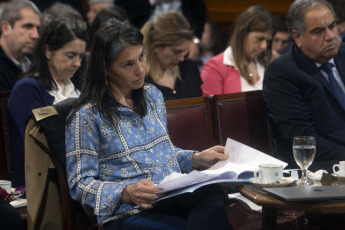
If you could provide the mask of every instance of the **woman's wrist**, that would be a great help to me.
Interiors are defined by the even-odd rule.
[[[192,156],[191,163],[192,161],[192,168],[195,169],[200,170],[201,166],[198,158],[199,158],[200,153],[199,151],[195,151]]]
[[[121,202],[124,203],[131,203],[131,201],[128,191],[128,187],[131,185],[127,185],[124,189],[122,193],[122,197]]]

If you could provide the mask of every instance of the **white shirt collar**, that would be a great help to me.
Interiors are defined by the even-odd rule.
[[[235,63],[233,57],[233,53],[231,47],[229,47],[231,46],[227,47],[225,51],[224,50],[223,64],[231,66],[233,66],[237,69],[235,65]]]
[[[53,78],[58,88],[59,89],[55,90],[49,91],[50,94],[55,97],[53,104],[55,104],[64,100],[68,98],[75,97],[79,97],[80,93],[79,90],[75,89],[74,85],[71,81],[70,79],[65,79],[65,82],[64,93],[62,87],[58,84],[56,80]]]
[[[241,91],[261,90],[262,88],[264,73],[265,69],[256,59],[255,61],[257,68],[258,73],[260,77],[259,81],[254,85],[250,85],[241,75]],[[227,47],[227,48],[224,52],[223,64],[225,65],[232,66],[238,71],[239,71],[235,64],[231,47]]]
[[[239,71],[235,63],[232,50],[230,46],[229,47],[228,46],[224,52],[223,63],[225,65],[234,66],[236,70],[238,70]],[[261,66],[256,59],[255,62],[257,66]]]
[[[332,60],[331,58],[328,62],[332,64],[334,65],[332,66],[335,66],[334,59],[333,57]],[[315,62],[315,64],[317,67],[318,69],[322,64]]]

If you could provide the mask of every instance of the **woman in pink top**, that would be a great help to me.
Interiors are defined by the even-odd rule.
[[[252,6],[240,14],[237,20],[235,26],[229,45],[224,52],[208,60],[202,68],[201,75],[203,81],[202,88],[204,96],[231,93],[245,91],[258,90],[262,89],[264,71],[268,64],[271,56],[272,24],[272,20],[270,12],[264,7],[260,6]]]

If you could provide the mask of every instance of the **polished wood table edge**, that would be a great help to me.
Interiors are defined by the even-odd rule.
[[[329,213],[345,213],[345,201],[341,201],[337,200],[338,201],[320,202],[288,202],[280,200],[272,196],[266,195],[261,194],[248,187],[244,185],[240,185],[237,190],[244,196],[256,204],[262,206],[266,208],[283,209],[296,210],[302,210],[306,212]]]

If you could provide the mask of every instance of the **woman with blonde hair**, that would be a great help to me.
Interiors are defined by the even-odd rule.
[[[264,71],[271,59],[271,43],[273,30],[271,14],[265,7],[256,5],[250,7],[240,14],[236,22],[232,36],[228,47],[224,52],[208,60],[203,67],[201,74],[203,82],[202,88],[204,96],[255,90],[261,90],[262,86]]]
[[[201,86],[202,83],[197,65],[194,61],[186,59],[185,57],[189,50],[189,45],[194,37],[193,33],[187,20],[181,13],[171,11],[158,15],[154,20],[146,22],[141,31],[144,35],[144,41],[145,53],[147,57],[146,81],[154,85],[161,90],[166,100],[202,96]]]

